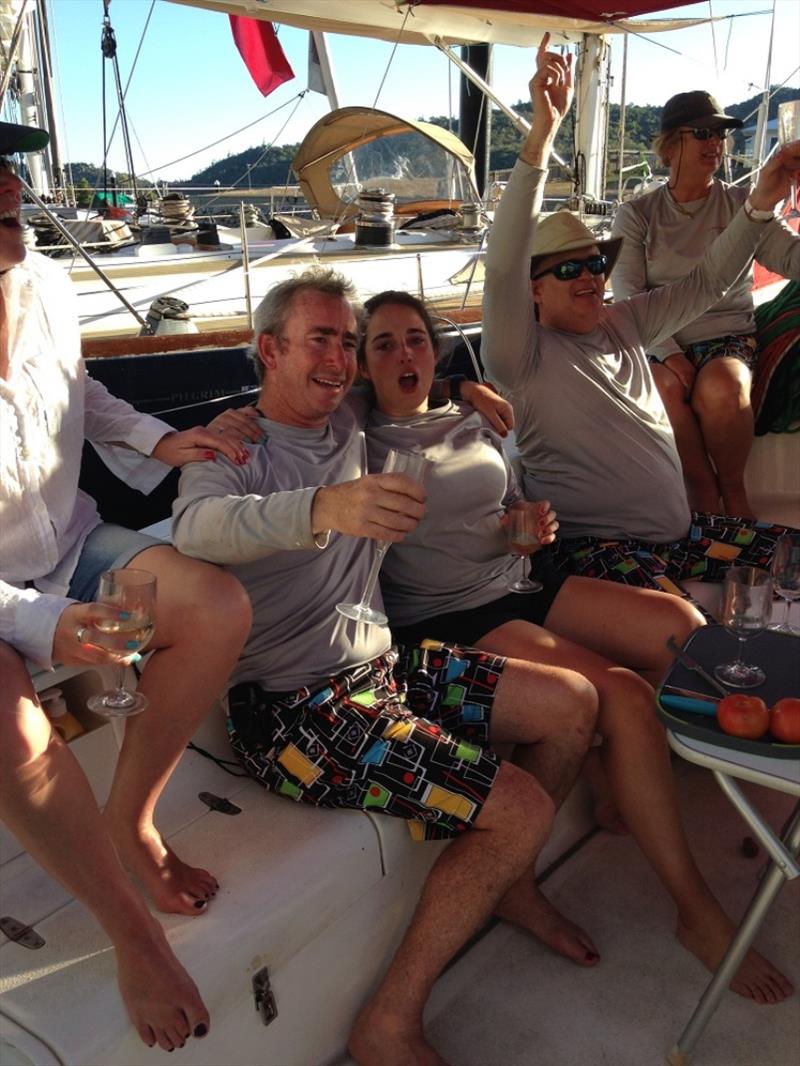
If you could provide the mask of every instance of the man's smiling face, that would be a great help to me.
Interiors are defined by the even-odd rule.
[[[5,271],[21,263],[26,256],[26,249],[22,239],[22,227],[19,220],[21,205],[21,193],[22,187],[10,164],[0,158],[0,272]]]
[[[294,296],[281,335],[261,334],[258,339],[258,352],[266,371],[259,406],[267,417],[286,424],[309,428],[323,427],[332,412],[337,409],[352,384],[356,370],[356,323],[353,311],[347,300],[310,289],[298,291]]]
[[[551,273],[546,273],[531,283],[534,302],[538,305],[540,324],[565,331],[580,334],[591,332],[598,324],[604,296],[605,274],[593,275],[584,267],[579,277],[573,280],[560,280]],[[584,258],[599,254],[598,245],[589,245],[572,251],[554,254],[543,259],[537,266],[537,274],[546,271],[564,261]]]

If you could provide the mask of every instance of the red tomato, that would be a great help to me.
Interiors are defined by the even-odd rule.
[[[769,728],[775,738],[785,743],[800,744],[800,698],[785,697],[777,701],[770,711],[770,721]]]
[[[721,699],[717,708],[717,720],[722,730],[727,733],[745,739],[758,739],[766,732],[770,722],[767,706],[760,697],[742,694],[731,694]]]

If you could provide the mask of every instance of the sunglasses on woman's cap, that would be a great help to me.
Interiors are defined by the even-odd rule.
[[[570,259],[563,261],[532,276],[532,280],[536,280],[550,273],[560,281],[570,281],[579,278],[585,267],[591,275],[598,276],[604,273],[608,264],[608,257],[603,254],[595,254],[582,259]]]
[[[706,141],[715,138],[724,140],[728,132],[724,128],[712,127],[704,128],[692,128],[680,130],[680,134],[691,134],[693,138],[699,141]]]

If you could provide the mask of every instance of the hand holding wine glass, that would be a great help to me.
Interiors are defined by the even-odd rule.
[[[771,567],[771,574],[775,592],[785,601],[783,622],[771,624],[768,629],[800,637],[800,629],[790,624],[789,617],[791,602],[800,598],[800,533],[787,531],[777,539]]]
[[[388,621],[387,616],[370,605],[377,581],[379,571],[390,542],[381,539],[377,544],[377,550],[373,559],[361,598],[358,603],[336,603],[336,611],[350,619],[376,625],[386,625]],[[423,482],[426,470],[430,462],[421,452],[405,452],[395,449],[389,449],[383,468],[383,473],[402,473],[416,481]]]
[[[765,629],[771,612],[772,582],[768,572],[749,566],[730,567],[725,576],[720,621],[738,640],[736,661],[715,666],[714,675],[725,685],[732,688],[750,688],[760,686],[767,678],[761,667],[743,662],[744,643],[747,638]]]
[[[511,506],[506,513],[506,523],[509,551],[514,555],[526,560],[540,545],[538,533],[539,517],[538,509],[524,501]],[[509,585],[509,591],[516,593],[529,593],[541,591],[542,583],[531,579],[523,573],[523,576]]]
[[[156,577],[147,571],[126,568],[106,572],[101,575],[97,598],[99,602],[115,607],[120,612],[117,617],[98,618],[92,625],[99,632],[92,642],[120,654],[132,656],[146,646],[153,634],[155,622]],[[96,714],[112,717],[126,717],[140,713],[147,707],[147,699],[143,694],[127,690],[124,683],[126,667],[124,663],[117,666],[117,687],[90,698],[87,705]]]

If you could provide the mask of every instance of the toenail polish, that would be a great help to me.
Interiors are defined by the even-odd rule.
[[[198,1038],[204,1037],[207,1034],[208,1030],[207,1026],[203,1023],[198,1023],[195,1027],[193,1031],[193,1035]]]
[[[194,904],[194,908],[201,909],[206,906],[206,900],[197,899]]]

